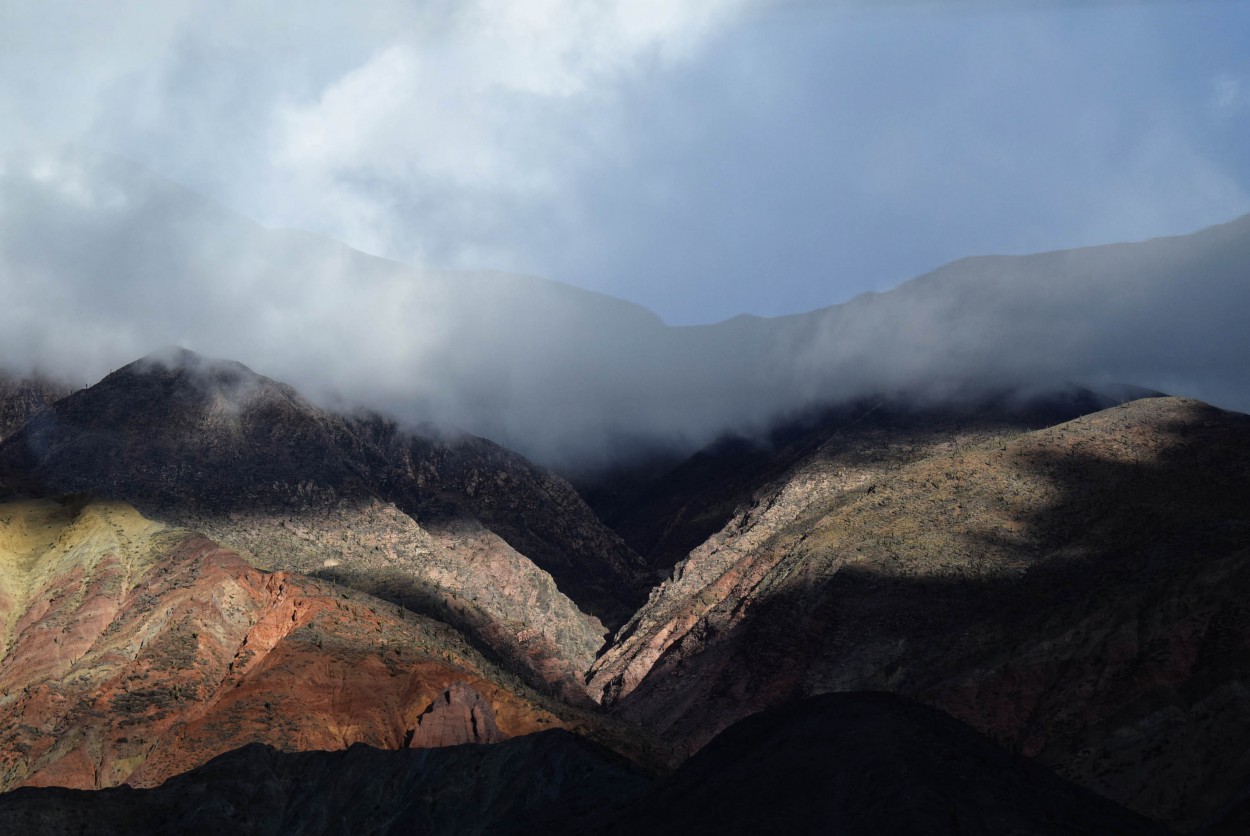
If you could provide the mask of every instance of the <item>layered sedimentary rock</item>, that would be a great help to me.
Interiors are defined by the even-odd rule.
[[[528,689],[518,678],[487,661],[448,626],[358,592],[293,574],[261,572],[206,538],[145,519],[128,506],[114,502],[29,500],[0,504],[0,787],[51,785],[89,788],[119,785],[151,786],[245,743],[262,742],[284,750],[339,749],[360,742],[383,748],[492,741],[555,726],[589,729],[592,719]],[[443,722],[436,733],[421,731],[432,705],[468,712],[469,725]]]
[[[462,682],[453,682],[417,719],[417,726],[408,742],[409,748],[429,748],[470,743],[477,744],[498,743],[503,737],[496,723],[490,703],[470,685]]]
[[[695,749],[738,717],[809,694],[867,688],[912,694],[1110,798],[1180,827],[1193,827],[1250,781],[1250,609],[1250,419],[1190,401],[1158,398],[1128,404],[1041,431],[948,437],[900,466],[859,443],[839,450],[838,441],[757,495],[756,502],[681,564],[595,665],[593,687],[618,710]]]
[[[170,356],[137,362],[60,401],[0,446],[0,475],[12,488],[41,496],[85,492],[130,501],[154,518],[201,531],[262,567],[320,574],[454,623],[500,659],[521,669],[536,683],[560,688],[571,697],[583,692],[582,677],[607,633],[596,613],[616,625],[630,612],[637,559],[616,535],[604,528],[563,480],[486,441],[464,437],[441,440],[413,435],[379,419],[348,419],[316,409],[291,389],[236,365],[178,351]]]

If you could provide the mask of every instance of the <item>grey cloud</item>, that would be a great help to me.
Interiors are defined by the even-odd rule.
[[[943,0],[810,3],[764,0],[580,3],[573,0],[378,0],[367,9],[316,0],[292,12],[277,4],[129,0],[100,11],[95,4],[18,0],[0,5],[0,76],[15,82],[0,88],[0,146],[69,141],[120,153],[268,224],[317,231],[375,253],[430,267],[490,268],[543,275],[642,302],[672,322],[707,322],[746,311],[773,314],[809,309],[894,283],[967,253],[1018,252],[1191,230],[1250,209],[1250,157],[1244,152],[1250,109],[1212,106],[1213,79],[1250,84],[1250,63],[1241,41],[1250,13],[1236,3]]]
[[[145,170],[115,158],[73,150],[6,159],[0,174],[0,356],[8,366],[33,367],[84,383],[163,345],[175,344],[247,364],[327,404],[375,409],[411,422],[432,421],[492,437],[550,464],[600,462],[643,443],[695,447],[726,431],[755,432],[776,418],[814,404],[878,393],[938,398],[998,387],[1049,387],[1073,382],[1134,384],[1197,396],[1238,409],[1250,408],[1250,333],[1241,321],[1250,303],[1250,217],[1186,237],[1021,257],[982,257],[957,262],[888,293],[864,295],[844,305],[777,319],[740,317],[716,325],[671,327],[640,306],[545,280],[499,273],[422,270],[362,254],[321,236],[264,228]]]

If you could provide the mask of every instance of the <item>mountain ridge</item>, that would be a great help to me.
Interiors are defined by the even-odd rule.
[[[566,482],[494,444],[472,438],[424,439],[381,419],[344,418],[315,408],[288,386],[256,374],[240,364],[210,361],[188,351],[140,359],[50,406],[0,446],[0,478],[31,495],[85,493],[125,500],[157,519],[201,531],[248,554],[262,567],[322,574],[457,623],[502,660],[524,665],[538,683],[558,686],[570,695],[585,691],[580,677],[604,641],[601,617],[622,621],[638,597],[642,564],[616,535],[604,528]]]

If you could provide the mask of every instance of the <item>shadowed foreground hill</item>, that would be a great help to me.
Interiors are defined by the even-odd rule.
[[[968,836],[1087,834],[1148,836],[1166,831],[1001,749],[948,716],[889,694],[838,694],[753,717],[728,730],[673,775],[650,782],[617,757],[564,731],[549,731],[491,746],[466,746],[415,752],[382,752],[358,746],[345,752],[282,754],[258,745],[238,750],[152,790],[113,789],[92,793],[29,788],[0,796],[0,829],[33,834],[73,832],[85,827],[98,834],[164,831],[212,834],[398,834],[561,833],[684,834],[836,833],[851,836],[887,833],[961,834]]]
[[[624,760],[567,732],[553,730],[488,746],[474,745],[411,751],[383,751],[362,745],[339,752],[283,753],[259,744],[229,752],[193,772],[175,777],[156,789],[136,790],[127,787],[91,792],[56,789],[22,789],[0,796],[0,831],[31,834],[89,833],[105,836],[138,833],[288,835],[307,834],[412,834],[433,836],[510,832],[546,809],[583,810],[642,791],[648,784]]]
[[[938,706],[1014,749],[1131,808],[1184,828],[1194,828],[1250,783],[1250,464],[1250,417],[1179,399],[1154,397],[1031,433],[951,435],[909,463],[894,464],[887,435],[878,449],[837,435],[817,454],[757,494],[726,527],[682,562],[596,664],[593,685],[619,711],[694,750],[739,717],[807,695],[840,690],[889,690]]]

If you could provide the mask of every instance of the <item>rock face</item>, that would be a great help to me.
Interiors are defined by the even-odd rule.
[[[867,401],[778,432],[765,447],[722,446],[617,498],[618,522],[651,564],[604,527],[565,481],[482,439],[418,436],[374,417],[343,418],[315,408],[290,389],[239,366],[183,354],[136,364],[36,411],[25,426],[0,443],[0,490],[45,498],[0,502],[0,786],[149,787],[241,745],[260,741],[282,750],[340,749],[359,742],[393,750],[493,743],[555,725],[580,730],[635,754],[655,755],[649,734],[664,739],[662,757],[675,766],[743,717],[829,692],[871,690],[908,696],[961,720],[1013,752],[1145,815],[1186,830],[1243,816],[1250,761],[1250,419],[1177,398],[1145,399],[1066,422],[1091,403],[914,410]],[[698,760],[679,791],[612,797],[612,814],[550,807],[533,820],[558,833],[561,816],[589,830],[658,832],[698,824],[688,811],[785,795],[766,781],[756,796],[742,775],[777,754],[759,740]],[[630,619],[640,581],[702,537]],[[862,821],[795,796],[794,804],[855,833]],[[957,815],[960,828],[1008,826],[976,804]],[[880,803],[848,774],[842,812]],[[916,808],[932,817],[956,789],[944,784]],[[792,737],[852,746],[800,721]],[[741,810],[718,825],[730,830],[755,820]],[[850,758],[867,775],[895,766]],[[600,656],[606,624],[624,624]],[[593,696],[617,716],[609,721],[590,704]],[[942,777],[901,772],[927,786]]]
[[[1250,614],[1250,418],[1182,399],[1141,400],[1037,432],[958,433],[930,444],[883,437],[881,447],[832,440],[816,455],[758,494],[755,502],[681,564],[595,665],[593,685],[618,711],[695,750],[739,717],[810,694],[869,688],[907,694],[943,709],[1004,744],[1133,809],[1185,829],[1197,825],[1250,781],[1250,689]]]
[[[0,478],[36,496],[86,492],[131,502],[153,518],[201,531],[265,568],[317,573],[449,621],[538,683],[585,695],[581,676],[603,643],[605,630],[596,613],[616,625],[632,610],[637,559],[618,537],[604,527],[563,480],[482,439],[439,440],[411,435],[379,419],[350,420],[316,409],[291,389],[237,365],[179,352],[129,365],[92,387],[64,398],[0,446]]]
[[[417,720],[418,725],[408,743],[409,748],[429,748],[465,744],[486,744],[499,742],[503,737],[497,726],[491,705],[475,690],[464,682],[455,682],[436,699]]]
[[[946,715],[895,696],[880,694],[836,694],[750,718],[726,731],[673,775],[650,782],[615,756],[562,731],[549,731],[490,746],[464,746],[414,752],[382,752],[358,746],[345,751],[283,754],[257,744],[229,753],[198,769],[150,790],[114,789],[91,793],[54,789],[23,789],[0,797],[0,830],[33,834],[74,832],[84,826],[101,835],[161,830],[196,833],[295,834],[335,832],[390,834],[566,833],[665,834],[837,833],[841,834],[922,833],[971,835],[1163,834],[1163,829],[1000,748]]]
[[[0,788],[49,785],[94,788],[118,785],[151,786],[245,743],[262,742],[284,750],[339,749],[360,742],[394,750],[406,746],[413,730],[429,726],[413,743],[488,742],[555,726],[593,729],[596,720],[530,690],[515,676],[488,662],[448,626],[363,594],[292,574],[260,572],[206,538],[144,519],[130,507],[114,502],[29,500],[0,506]],[[454,722],[467,717],[467,731]]]
[[[665,573],[728,524],[743,508],[756,506],[778,480],[786,480],[795,471],[854,469],[874,461],[879,469],[899,466],[922,456],[936,445],[967,442],[1013,432],[1043,428],[1137,398],[1159,394],[1131,387],[1114,387],[1105,393],[1070,386],[1044,395],[1025,396],[1010,392],[972,397],[949,404],[916,405],[900,399],[873,398],[818,410],[781,424],[759,438],[729,436],[678,463],[661,456],[643,457],[637,465],[584,476],[576,482],[596,512],[654,569]]]
[[[21,428],[38,412],[70,393],[70,388],[47,379],[13,375],[0,368],[0,441]]]

